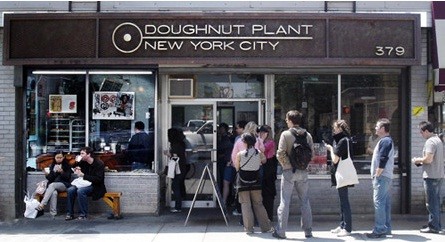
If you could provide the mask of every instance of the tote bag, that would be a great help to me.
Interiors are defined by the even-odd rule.
[[[357,173],[352,161],[350,157],[349,146],[349,139],[347,142],[348,157],[346,159],[342,160],[339,161],[335,175],[337,185],[336,186],[337,189],[346,186],[350,185],[359,184]]]
[[[173,157],[169,160],[168,164],[168,168],[167,175],[168,178],[174,179],[175,175],[181,174],[180,168],[179,165],[179,157]]]

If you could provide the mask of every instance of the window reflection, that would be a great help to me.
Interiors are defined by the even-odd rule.
[[[48,74],[34,74],[30,71],[27,76],[26,93],[26,113],[27,145],[26,154],[28,167],[39,169],[40,161],[50,161],[55,152],[75,153],[80,151],[80,147],[91,146],[99,156],[105,154],[110,157],[100,157],[104,161],[110,170],[125,170],[130,166],[126,156],[123,152],[126,148],[133,132],[134,122],[139,121],[144,122],[146,131],[151,137],[151,146],[150,161],[154,160],[154,118],[155,86],[153,75],[113,74],[90,75],[87,80],[85,73],[73,75],[48,72]],[[93,97],[95,93],[108,93],[112,95],[103,95],[100,103],[104,106],[94,106]],[[93,119],[94,114],[112,108],[116,109],[113,114]],[[120,98],[126,95],[131,98],[127,100],[128,104],[123,106],[125,99]],[[85,91],[88,82],[88,92]],[[89,120],[85,120],[88,114]]]
[[[197,84],[197,97],[200,98],[262,98],[264,95],[264,75],[244,75],[240,74],[236,75],[230,75],[224,74],[220,75],[208,74],[200,74],[196,76]]]
[[[325,152],[322,140],[332,144],[332,122],[339,118],[344,119],[349,123],[354,144],[353,151],[355,164],[359,173],[364,174],[369,174],[372,150],[378,140],[375,136],[374,127],[378,119],[385,117],[391,119],[391,133],[398,151],[400,131],[400,117],[398,107],[399,75],[341,75],[341,100],[338,106],[338,75],[276,75],[275,82],[275,129],[277,142],[281,132],[287,128],[284,118],[287,111],[293,109],[302,111],[305,118],[303,126],[313,135],[317,155]],[[322,157],[318,157],[311,162],[309,170],[314,174],[323,174],[327,173]],[[338,110],[339,105],[342,110]]]

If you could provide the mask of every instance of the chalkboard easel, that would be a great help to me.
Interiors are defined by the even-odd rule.
[[[194,207],[196,199],[198,194],[202,189],[202,188],[205,183],[205,175],[208,174],[210,181],[211,181],[214,195],[216,195],[217,200],[226,224],[226,226],[228,226],[227,211],[225,204],[222,200],[222,198],[221,193],[213,175],[209,167],[210,163],[204,167],[204,168],[197,188],[192,202],[186,219],[184,225],[185,226],[186,226],[192,210]]]

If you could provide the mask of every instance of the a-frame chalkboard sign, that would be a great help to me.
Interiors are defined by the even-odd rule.
[[[192,202],[186,219],[184,225],[185,226],[187,226],[187,223],[195,204],[196,199],[198,194],[202,189],[205,183],[205,175],[207,174],[211,182],[212,188],[213,188],[213,192],[216,197],[224,219],[226,224],[226,226],[228,226],[227,209],[225,204],[226,203],[222,201],[222,198],[221,193],[213,175],[209,167],[210,163],[204,167],[204,168],[197,188]]]

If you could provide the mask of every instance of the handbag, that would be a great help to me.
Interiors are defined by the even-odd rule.
[[[86,180],[83,179],[83,177],[79,177],[75,179],[71,182],[71,185],[75,186],[79,189],[80,188],[91,186],[93,184],[90,181]]]
[[[173,157],[169,159],[168,166],[167,177],[173,179],[177,174],[181,174],[180,168],[179,166],[179,162],[180,158],[178,157]]]
[[[336,182],[337,183],[336,187],[337,189],[346,186],[357,184],[359,184],[358,177],[356,170],[350,157],[349,144],[349,139],[347,143],[348,156],[346,159],[342,160],[339,161],[335,174]]]
[[[246,162],[240,168],[237,172],[236,174],[235,183],[235,188],[237,192],[242,191],[258,190],[261,189],[260,177],[259,170],[249,171],[242,170],[243,167],[250,161],[254,154],[252,154]]]
[[[37,186],[36,190],[35,191],[36,195],[37,194],[43,195],[45,193],[47,186],[48,181],[46,180],[42,180],[44,181],[41,181],[36,184]]]

